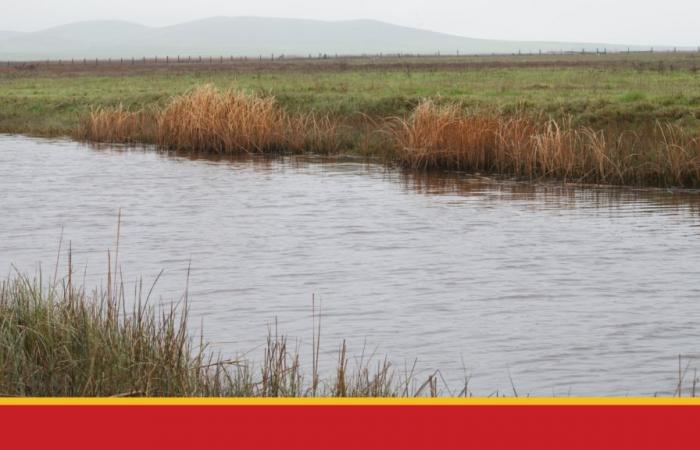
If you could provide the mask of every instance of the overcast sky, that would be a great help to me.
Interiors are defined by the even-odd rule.
[[[400,0],[346,0],[341,2],[326,0],[113,0],[0,0],[0,30],[32,31],[76,21],[103,19],[131,21],[153,26],[167,25],[212,16],[265,16],[340,20],[365,18],[470,37],[516,40],[548,40],[601,42],[627,44],[700,46],[700,0]]]

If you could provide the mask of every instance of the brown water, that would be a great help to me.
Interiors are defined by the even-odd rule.
[[[268,326],[277,318],[279,330],[291,336],[305,356],[310,356],[312,294],[323,303],[322,350],[330,367],[342,338],[346,338],[351,352],[386,354],[399,367],[417,362],[422,373],[438,368],[458,391],[466,370],[473,394],[511,393],[510,376],[521,395],[645,395],[674,392],[679,353],[691,368],[685,380],[690,383],[700,340],[700,193],[570,187],[494,181],[456,176],[413,176],[379,166],[345,161],[325,162],[303,159],[194,160],[146,151],[89,148],[73,142],[0,136],[0,269],[9,275],[13,263],[20,271],[34,273],[42,262],[44,272],[53,272],[60,236],[72,245],[74,264],[90,286],[104,279],[107,248],[114,248],[118,208],[122,209],[120,260],[127,285],[142,276],[148,284],[164,269],[154,292],[164,301],[177,300],[185,290],[187,267],[191,263],[190,292],[194,328],[203,322],[205,335],[229,356],[244,353],[258,359]]]

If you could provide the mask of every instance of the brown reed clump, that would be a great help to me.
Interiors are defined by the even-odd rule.
[[[338,122],[327,116],[319,116],[313,113],[291,115],[278,106],[273,97],[264,97],[233,90],[221,91],[210,85],[205,85],[188,93],[174,98],[160,110],[131,112],[122,107],[94,110],[83,122],[79,136],[87,140],[103,142],[155,142],[161,149],[224,154],[310,151],[327,153],[337,150],[340,145]]]
[[[94,108],[82,122],[78,131],[78,137],[82,139],[111,143],[153,143],[156,130],[156,118],[153,112],[147,111],[130,111],[121,104],[112,108]]]
[[[335,120],[327,116],[322,116],[312,113],[307,114],[287,115],[284,127],[286,131],[284,144],[287,151],[302,151],[325,154],[338,152],[344,144],[341,138],[340,124]]]
[[[495,139],[499,123],[496,119],[485,116],[463,116],[457,105],[438,106],[428,99],[418,105],[408,120],[399,120],[399,130],[393,134],[399,146],[399,154],[402,162],[411,167],[420,169],[441,168],[464,170],[491,165],[496,144]]]
[[[280,150],[284,149],[286,142],[285,135],[286,115],[276,106],[273,97],[259,97],[235,91],[220,92],[211,85],[206,85],[190,93],[173,99],[159,114],[157,142],[161,147],[170,149],[220,153],[261,152]]]
[[[428,100],[421,103],[407,119],[396,119],[393,132],[398,158],[403,165],[416,169],[442,169],[475,171],[511,175],[533,179],[552,178],[568,181],[615,184],[629,184],[690,187],[700,185],[700,147],[698,138],[694,138],[678,126],[671,124],[657,124],[642,131],[623,133],[616,136],[603,130],[572,126],[570,122],[559,122],[552,120],[538,121],[525,117],[465,114],[455,105],[440,106]]]
[[[678,125],[657,123],[634,131],[619,131],[573,126],[570,120],[558,121],[530,117],[520,113],[508,116],[489,113],[465,113],[456,105],[439,105],[430,100],[422,101],[407,118],[364,121],[364,126],[349,127],[328,116],[287,112],[277,105],[273,97],[259,96],[236,91],[220,91],[209,84],[174,98],[161,109],[131,112],[123,107],[93,110],[83,122],[79,134],[82,139],[102,142],[155,143],[162,149],[223,154],[287,152],[333,153],[349,147],[365,154],[379,155],[413,169],[441,169],[486,172],[535,179],[546,178],[591,183],[692,187],[700,185],[700,137],[693,137]]]

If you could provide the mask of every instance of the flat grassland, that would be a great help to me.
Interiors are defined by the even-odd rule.
[[[635,129],[656,121],[673,123],[688,129],[697,128],[700,120],[700,53],[666,53],[453,57],[379,57],[333,59],[241,60],[214,59],[187,63],[156,61],[68,61],[45,63],[0,63],[0,131],[41,135],[71,135],[92,108],[122,105],[131,110],[163,105],[172,97],[208,82],[219,88],[243,90],[254,94],[273,95],[279,105],[290,112],[327,114],[349,121],[362,116],[385,117],[407,115],[422,99],[430,98],[438,102],[455,103],[472,112],[513,113],[530,113],[558,119],[567,118],[575,125]]]

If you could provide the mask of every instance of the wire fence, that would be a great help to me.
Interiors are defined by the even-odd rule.
[[[246,62],[277,61],[373,59],[443,58],[513,57],[595,55],[653,54],[688,53],[700,53],[700,46],[695,51],[674,49],[624,50],[617,49],[611,50],[606,48],[594,49],[569,50],[526,52],[520,51],[509,53],[464,53],[457,51],[450,53],[444,53],[439,51],[432,53],[387,53],[365,54],[329,54],[325,53],[309,54],[305,56],[297,55],[274,54],[251,56],[190,56],[171,56],[104,58],[68,58],[46,59],[11,60],[0,61],[0,67],[4,66],[41,65],[49,66],[60,65],[91,65],[95,66],[106,65],[133,65],[210,64],[229,64]]]

